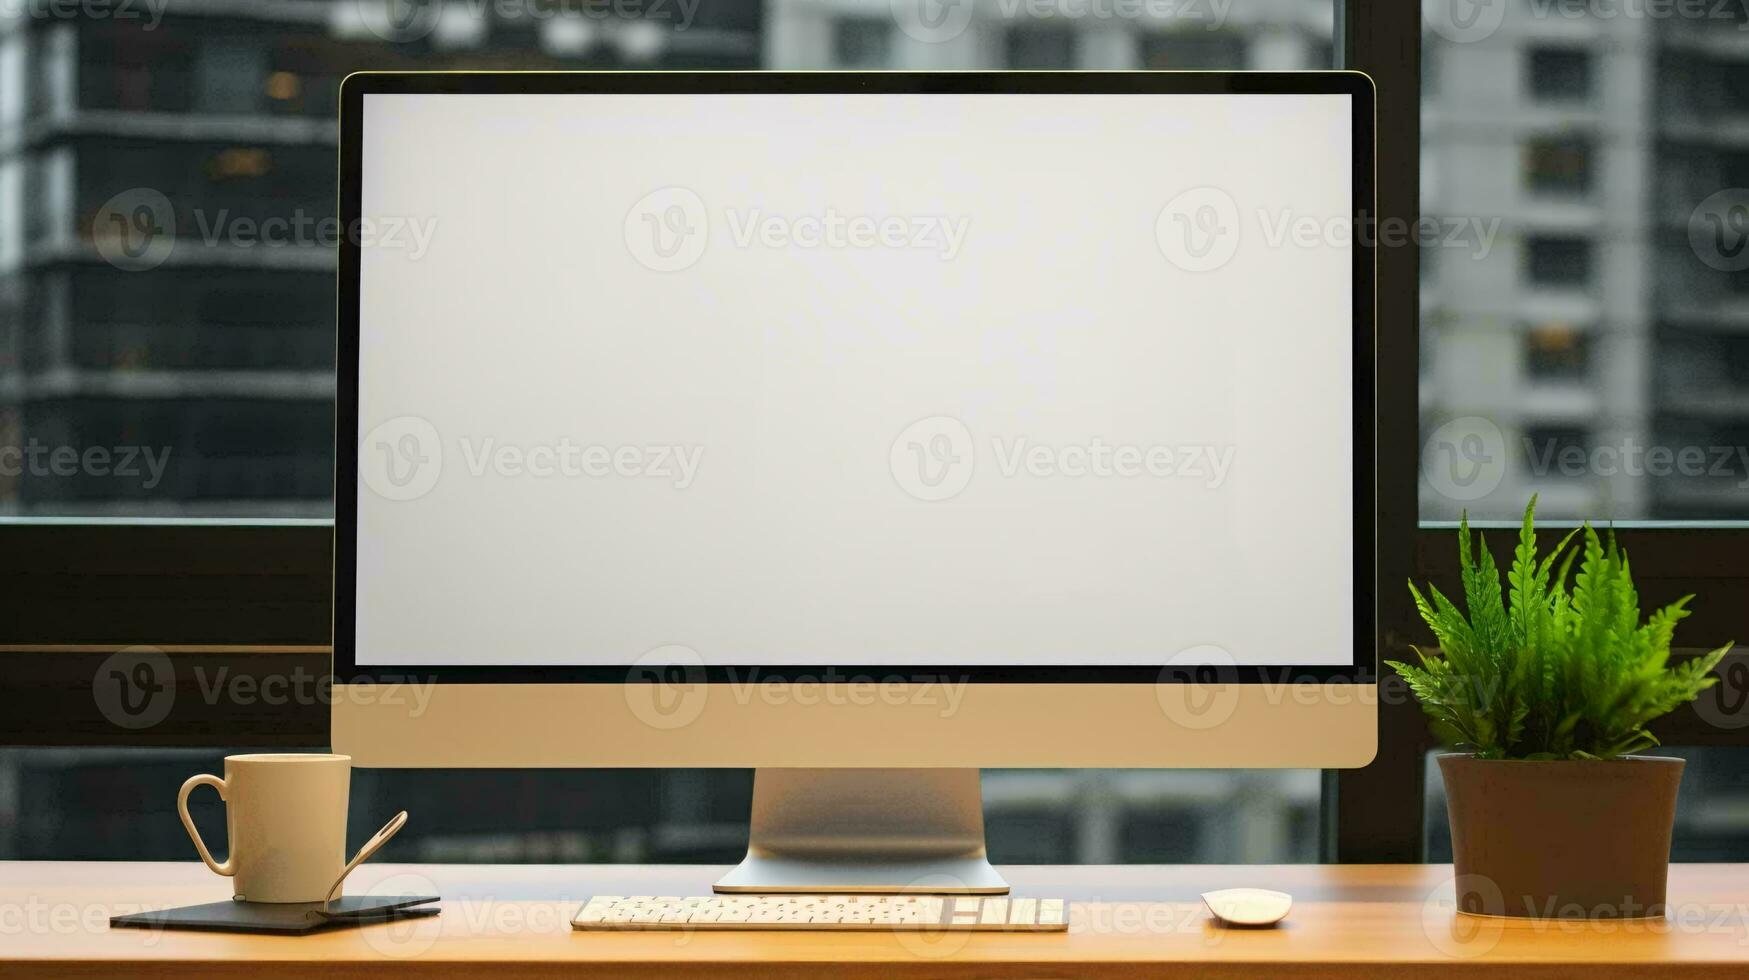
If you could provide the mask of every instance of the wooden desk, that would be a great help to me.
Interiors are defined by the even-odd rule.
[[[107,929],[109,914],[226,899],[230,885],[194,863],[0,863],[0,976],[321,976],[403,973],[425,975],[710,976],[958,977],[1010,975],[1036,977],[1441,977],[1749,977],[1749,865],[1678,865],[1670,871],[1671,914],[1664,921],[1597,924],[1454,918],[1450,869],[1442,866],[1235,866],[1015,867],[1003,869],[1019,894],[1071,898],[1073,929],[1065,935],[830,933],[572,933],[568,921],[579,900],[591,894],[705,895],[721,868],[690,866],[533,866],[365,865],[349,883],[348,892],[438,892],[444,896],[442,916],[296,938]],[[1243,885],[1275,887],[1296,895],[1295,911],[1278,930],[1228,930],[1211,923],[1196,897],[1202,890]]]

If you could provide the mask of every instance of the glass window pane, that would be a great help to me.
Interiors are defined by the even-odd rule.
[[[1590,138],[1567,136],[1534,137],[1526,141],[1524,153],[1525,182],[1532,193],[1551,196],[1583,197],[1592,190],[1593,148]]]
[[[24,219],[0,224],[0,450],[17,449],[22,463],[0,479],[0,515],[322,519],[332,513],[329,485],[333,349],[334,100],[342,76],[360,69],[531,68],[1319,68],[1331,65],[1333,10],[1330,0],[1250,0],[1162,5],[944,4],[932,0],[725,0],[699,5],[621,3],[604,15],[596,6],[521,2],[469,5],[362,0],[355,3],[237,8],[218,18],[169,6],[157,20],[63,16],[21,18],[0,32],[0,120],[38,119],[41,139],[0,142],[0,210]],[[80,464],[72,474],[49,464],[57,449],[159,454],[166,462],[157,477]],[[1553,146],[1537,165],[1556,184],[1589,179],[1571,147]]]
[[[1076,32],[1066,25],[1054,23],[1019,23],[1007,27],[1004,32],[1005,63],[1018,69],[1041,69],[1076,65]]]
[[[364,840],[392,813],[404,809],[415,815],[379,860],[472,863],[736,863],[746,851],[751,771],[714,769],[359,770],[353,771],[348,840]],[[1317,860],[1320,779],[1315,771],[987,770],[983,778],[988,847],[995,863],[1305,863]],[[223,751],[198,749],[0,749],[0,860],[193,860],[194,851],[170,804],[176,787],[191,774],[223,772]],[[199,793],[190,799],[191,814],[207,840],[224,839],[224,810],[217,797]]]
[[[1422,248],[1421,518],[1516,520],[1532,492],[1542,494],[1538,515],[1549,519],[1718,521],[1748,519],[1749,326],[1742,300],[1749,294],[1749,157],[1739,133],[1749,119],[1749,49],[1742,44],[1743,5],[1627,5],[1605,18],[1584,4],[1471,4],[1464,0],[1435,0],[1425,17],[1422,170],[1423,213],[1462,232]]]
[[[0,449],[130,447],[149,454],[135,476],[29,467],[0,479],[0,515],[323,519],[331,514],[334,252],[321,224],[334,215],[333,112],[339,80],[351,70],[493,68],[1074,68],[1287,69],[1331,67],[1334,14],[1332,0],[1197,0],[1169,5],[961,4],[924,0],[714,0],[708,3],[591,5],[506,2],[436,6],[404,0],[231,6],[222,17],[167,8],[152,29],[125,20],[31,19],[0,35],[0,118],[37,120],[43,137],[28,145],[0,142],[0,210],[21,199],[25,221],[0,231]],[[359,772],[352,806],[357,838],[394,807],[417,814],[385,858],[464,861],[734,861],[745,847],[748,783],[745,771]],[[996,861],[1306,861],[1316,859],[1319,774],[1303,770],[1250,772],[989,771],[985,780],[989,843]],[[147,750],[0,750],[0,856],[187,859],[190,847],[162,795],[193,771],[216,771],[222,752]],[[89,825],[125,809],[139,814],[98,834]],[[223,819],[215,803],[202,801],[200,821]]]
[[[1151,34],[1145,38],[1143,47],[1144,67],[1152,69],[1196,70],[1211,70],[1244,65],[1247,46],[1245,37],[1236,34],[1214,33],[1163,32]],[[1323,52],[1314,52],[1312,56],[1322,58]]]
[[[846,17],[834,21],[833,59],[837,67],[848,69],[878,69],[890,63],[892,38],[895,28],[889,19],[877,17]]]
[[[1528,47],[1525,55],[1528,60],[1528,82],[1524,89],[1524,95],[1530,102],[1582,102],[1592,97],[1593,56],[1589,50],[1560,43],[1546,43],[1536,42]]]

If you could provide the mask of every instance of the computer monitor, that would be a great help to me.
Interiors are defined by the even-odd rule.
[[[976,767],[1357,767],[1375,754],[1372,91],[1359,73],[357,73],[342,85],[333,747],[365,766],[757,766],[750,855],[721,890],[1005,890],[984,856]]]

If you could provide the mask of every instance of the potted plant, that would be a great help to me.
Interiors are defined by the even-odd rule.
[[[1465,611],[1431,586],[1425,595],[1410,583],[1417,609],[1440,643],[1437,653],[1415,650],[1421,665],[1388,662],[1406,681],[1427,714],[1433,734],[1455,752],[1438,757],[1447,793],[1460,910],[1511,916],[1613,918],[1663,915],[1671,835],[1683,760],[1633,754],[1659,743],[1645,726],[1717,682],[1710,675],[1731,644],[1675,667],[1667,665],[1674,631],[1692,595],[1655,612],[1643,623],[1626,553],[1587,525],[1568,534],[1550,554],[1540,557],[1533,532],[1535,497],[1526,510],[1504,593],[1499,571],[1479,535],[1473,541],[1466,517],[1460,528],[1459,552]]]

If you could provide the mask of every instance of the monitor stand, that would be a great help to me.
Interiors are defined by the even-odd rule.
[[[1006,894],[1010,887],[987,861],[978,769],[830,769],[758,768],[755,773],[748,853],[742,862],[713,886],[718,893],[892,893],[915,891],[939,893]]]

